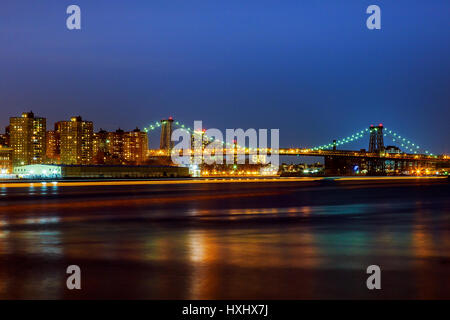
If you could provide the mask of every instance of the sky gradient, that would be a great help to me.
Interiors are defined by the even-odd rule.
[[[203,120],[205,127],[228,128],[280,128],[280,145],[306,147],[324,144],[380,122],[434,153],[450,153],[449,130],[450,84],[450,0],[419,1],[337,0],[273,1],[173,1],[101,0],[41,1],[3,0],[0,4],[0,124],[2,133],[10,118],[30,109],[46,118],[48,127],[53,127],[53,122],[77,115],[94,122],[95,129],[114,130],[118,127],[129,130],[169,116],[192,126],[193,120]],[[82,31],[69,31],[66,27],[66,7],[71,4],[80,5],[82,13]],[[366,28],[366,8],[372,4],[380,5],[382,12],[382,29],[371,31]],[[159,142],[159,136],[152,135],[149,139]],[[363,145],[355,144],[354,148],[367,147],[365,140]]]

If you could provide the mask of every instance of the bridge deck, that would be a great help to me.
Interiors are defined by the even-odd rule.
[[[444,155],[434,155],[434,156],[422,154],[394,153],[373,153],[362,151],[340,150],[322,150],[300,149],[296,149],[280,148],[277,153],[274,149],[273,153],[282,156],[307,156],[326,157],[330,156],[352,158],[369,158],[373,159],[396,160],[420,161],[445,162],[450,162],[450,156]],[[241,150],[223,149],[222,155],[230,154],[235,155],[272,155],[272,149],[248,150]],[[167,151],[156,149],[149,150],[149,156],[168,156]],[[190,154],[195,155],[192,151]],[[179,155],[182,155],[181,150]],[[219,154],[220,152],[215,153]]]

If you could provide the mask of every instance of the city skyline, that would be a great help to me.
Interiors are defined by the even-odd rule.
[[[84,1],[77,1],[83,12],[83,29],[69,32],[65,26],[65,4],[53,5],[46,1],[17,3],[12,1],[4,1],[0,13],[0,39],[5,45],[0,55],[0,98],[3,106],[0,111],[0,127],[5,127],[9,115],[32,109],[47,116],[50,123],[78,114],[107,130],[114,130],[119,126],[129,129],[147,126],[147,121],[172,116],[187,123],[202,119],[206,127],[227,128],[281,128],[281,141],[287,145],[318,145],[346,134],[351,128],[383,123],[416,140],[436,153],[450,153],[450,142],[442,137],[448,136],[450,53],[449,39],[448,1],[435,1],[431,4],[414,1],[383,2],[383,28],[374,32],[365,27],[367,4],[359,1],[307,3],[263,1],[257,4],[196,2],[189,5],[176,1],[176,5],[165,5],[161,2],[132,1],[132,5],[126,2]],[[23,13],[22,6],[27,4],[34,9]]]
[[[46,141],[48,137],[62,139],[54,134],[63,131],[64,126],[71,126],[81,122],[82,130],[87,130],[92,136],[105,134],[110,134],[140,132],[140,128],[137,126],[132,130],[123,130],[120,125],[114,130],[106,130],[102,127],[95,127],[93,121],[85,121],[81,115],[71,116],[69,121],[61,120],[54,122],[53,128],[47,124],[47,117],[35,116],[34,112],[32,110],[22,112],[20,116],[11,116],[9,124],[4,129],[4,133],[0,133],[0,144],[5,146],[17,144],[19,140],[25,140],[31,137],[24,136],[25,132],[18,132],[15,138],[12,142],[10,138],[11,132],[11,126],[17,125],[21,128],[24,127],[38,137],[39,144],[38,148],[42,154],[46,154],[47,150],[40,145],[50,143],[52,149],[54,142]],[[153,139],[155,145],[154,149],[169,150],[173,148],[175,142],[171,140],[171,135],[174,129],[174,126],[186,131],[192,135],[196,132],[190,126],[180,121],[175,121],[171,115],[170,117],[154,122],[150,122],[141,129],[148,137],[155,129],[159,129],[160,133],[159,139]],[[426,146],[420,147],[409,140],[410,137],[401,137],[399,133],[391,130],[387,130],[384,135],[379,136],[380,141],[372,142],[372,135],[368,148],[369,152],[380,151],[372,145],[376,143],[384,148],[383,136],[388,136],[388,142],[385,146],[394,145],[398,145],[398,150],[404,152],[418,154],[437,155],[435,153],[428,151]],[[354,146],[364,134],[364,131],[368,132],[378,128],[384,129],[386,127],[381,122],[377,125],[371,124],[369,128],[364,128],[353,133],[344,138],[338,139],[334,139],[321,145],[311,146],[280,146],[287,148],[298,148],[318,150],[347,145]],[[202,139],[206,142],[213,138],[205,136],[206,128],[202,127]],[[230,144],[223,141],[224,145]],[[55,151],[50,150],[50,155]],[[159,149],[155,144],[159,143]],[[150,146],[147,140],[147,144],[151,150]],[[88,129],[83,129],[85,125]],[[32,150],[26,152],[32,153]],[[447,155],[443,153],[440,155]]]
[[[167,147],[163,145],[163,141],[169,141],[170,137],[164,129],[166,122],[173,122],[174,117],[170,116],[168,117],[163,117],[163,119],[159,121],[161,125],[161,135],[157,138],[149,139],[149,149],[158,149],[158,147],[162,149]],[[134,129],[128,130],[119,124],[117,127],[110,129],[95,124],[95,121],[89,121],[92,125],[92,133],[95,134],[100,133],[103,131],[109,132],[120,131],[124,131],[130,132],[140,130],[140,126],[134,126]],[[36,118],[43,119],[47,123],[45,132],[51,134],[55,131],[57,126],[61,123],[61,120],[56,120],[53,126],[49,126],[48,119],[46,116]],[[321,147],[330,147],[334,140],[344,139],[345,134],[338,134],[327,141],[322,141]],[[6,145],[4,140],[11,123],[10,121],[2,130],[0,127],[0,146],[2,143]],[[367,147],[366,143],[361,143],[358,138],[350,142],[351,149],[360,148],[360,147],[366,149]],[[426,144],[421,148],[420,153],[429,154],[438,154],[445,155],[449,153],[437,153],[429,150],[433,150]],[[149,129],[148,134],[152,134],[151,133],[155,127],[154,119],[151,121],[147,122],[147,125],[142,126],[142,130],[146,132],[147,128]],[[288,148],[293,147],[310,148],[319,147],[319,145],[314,146],[311,144],[302,146],[296,145],[286,145],[282,147]],[[33,114],[33,110],[21,112],[22,116],[25,114]],[[390,144],[395,145],[400,144],[391,139],[395,136],[391,136]],[[69,119],[79,118],[83,117],[79,115],[71,115]],[[20,119],[20,116],[12,116],[8,119]],[[173,148],[173,142],[164,142],[167,146],[171,145]],[[179,123],[187,128],[189,128],[189,125],[185,123]],[[347,130],[348,138],[352,134],[351,130]],[[367,128],[367,124],[365,127],[356,128],[358,133],[359,129],[363,129]],[[412,135],[406,133],[407,138],[410,139]],[[405,144],[405,152],[410,151]],[[411,139],[417,143],[420,139]],[[370,122],[373,128],[375,122]],[[53,128],[54,126],[55,130],[49,130],[48,128]],[[172,130],[172,126],[170,126],[170,133]],[[248,130],[253,128],[244,128]],[[383,126],[380,122],[379,126]],[[428,149],[426,152],[425,149]],[[405,136],[405,134],[401,133]]]
[[[67,120],[57,121],[54,125],[54,130],[47,130],[47,118],[36,115],[31,111],[22,113],[20,117],[10,117],[10,125],[5,129],[9,133],[0,136],[0,167],[3,174],[15,174],[32,177],[39,171],[41,176],[53,175],[64,166],[79,166],[79,171],[87,170],[86,175],[104,177],[106,167],[114,166],[118,170],[141,170],[137,166],[162,165],[189,167],[189,174],[195,177],[202,176],[279,175],[299,173],[298,169],[289,167],[288,172],[279,165],[279,157],[312,157],[312,164],[317,157],[323,158],[324,164],[317,170],[307,170],[303,172],[307,174],[334,175],[448,175],[448,160],[450,156],[445,154],[437,155],[381,124],[373,125],[346,137],[327,144],[313,147],[279,147],[279,143],[261,146],[256,145],[258,138],[252,139],[250,131],[245,132],[241,129],[235,131],[232,143],[222,141],[217,146],[217,129],[212,128],[213,139],[205,128],[192,129],[170,117],[156,122],[142,129],[136,128],[126,132],[120,128],[109,132],[101,128],[97,132],[92,121],[88,121],[79,116],[74,116]],[[172,132],[176,129],[180,129],[188,135],[190,144],[187,148],[175,146],[172,140]],[[152,132],[160,134],[160,144],[158,149],[149,148],[149,136]],[[369,136],[369,148],[356,149],[348,147]],[[200,132],[201,142],[196,144],[194,138]],[[392,144],[384,144],[387,137],[392,140]],[[98,166],[89,171],[92,165]],[[133,172],[133,174],[150,174]],[[222,161],[226,155],[226,162]]]
[[[139,165],[147,163],[149,146],[147,132],[136,128],[130,131],[125,131],[120,128],[112,132],[101,129],[95,132],[93,122],[84,120],[81,116],[73,116],[68,120],[60,120],[54,123],[54,129],[47,125],[47,119],[31,112],[24,112],[19,116],[10,117],[10,123],[5,130],[5,134],[0,135],[0,145],[1,149],[0,166],[2,173],[9,172],[14,168],[29,165],[52,164],[75,165]]]

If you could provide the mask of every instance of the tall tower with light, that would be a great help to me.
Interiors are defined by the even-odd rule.
[[[379,125],[375,127],[376,126],[371,125],[369,129],[370,130],[369,151],[369,152],[374,153],[378,153],[384,151],[383,130],[383,126],[384,125],[380,124]]]
[[[161,120],[161,128],[160,145],[160,149],[163,150],[170,151],[173,147],[173,143],[171,140],[172,131],[173,125],[173,117],[168,117],[170,118]]]
[[[383,126],[381,123],[377,126],[371,125],[369,129],[370,134],[369,147],[369,153],[382,153],[385,149],[384,145],[383,132]],[[385,161],[382,159],[372,159],[368,161],[368,170],[369,174],[374,175],[381,175],[385,173]]]

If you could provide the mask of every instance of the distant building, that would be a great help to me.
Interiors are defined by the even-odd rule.
[[[60,157],[60,132],[57,130],[53,130],[51,131],[47,131],[46,136],[46,153],[47,163],[60,163],[61,158]]]
[[[265,155],[251,155],[251,159],[253,164],[266,164],[267,162],[267,156]]]
[[[397,146],[386,146],[385,148],[385,152],[388,153],[401,153],[400,147],[399,149]]]
[[[148,147],[148,136],[146,132],[140,131],[137,127],[134,131],[128,132],[124,134],[124,160],[129,164],[140,165],[144,163],[147,159]]]
[[[210,138],[205,135],[206,130],[204,129],[202,130],[198,130],[194,131],[191,135],[191,149],[194,150],[197,144],[201,145],[201,149],[204,150],[209,143],[211,142]]]
[[[286,163],[281,164],[279,168],[279,172],[281,176],[301,176],[308,175],[306,176],[316,175],[323,175],[324,173],[325,168],[324,164],[317,162],[318,163],[308,164],[304,163],[296,164],[284,164]]]
[[[59,132],[60,138],[60,156],[62,164],[68,164],[87,165],[93,163],[93,123],[90,121],[83,121],[81,117],[77,116],[70,119],[70,121],[61,121],[56,124],[57,131]]]
[[[168,117],[170,118],[161,120],[161,128],[160,145],[160,149],[168,151],[172,150],[173,146],[173,141],[172,143],[171,138],[173,127],[173,117]]]
[[[101,128],[99,132],[93,134],[93,163],[96,164],[103,164],[107,163],[110,155],[109,150],[110,141],[109,138],[109,133],[106,131],[102,129]]]
[[[49,178],[57,179],[62,178],[62,174],[61,165],[46,165],[41,164],[37,165],[30,165],[14,167],[13,172],[16,175],[21,178],[36,179],[51,179]]]
[[[103,159],[105,164],[139,165],[144,164],[148,157],[148,137],[147,133],[142,131],[137,128],[130,132],[126,132],[119,128],[119,129],[114,132],[110,132],[106,134],[107,138],[105,142],[105,132],[97,134],[98,146],[95,147],[99,154],[104,154],[106,151],[106,155]]]
[[[165,166],[138,166],[116,165],[27,165],[27,166],[14,167],[14,174],[22,178],[35,179],[49,179],[72,178],[129,178],[174,177],[189,177],[189,169],[185,167]]]
[[[13,166],[21,165],[36,164],[45,162],[46,148],[45,138],[46,134],[46,119],[34,116],[33,112],[29,112],[27,113],[22,113],[22,117],[10,117],[10,139],[9,144],[13,151]]]
[[[123,164],[124,162],[124,137],[125,133],[123,130],[119,128],[114,132],[109,132],[108,134],[109,146],[109,152],[110,158],[109,163],[116,164]]]
[[[0,134],[0,145],[3,146],[9,146],[10,144],[10,126],[8,126],[5,128],[5,132],[4,134]]]
[[[13,149],[8,147],[2,146],[0,146],[0,174],[8,174],[12,172],[13,166],[12,159],[13,153]]]

